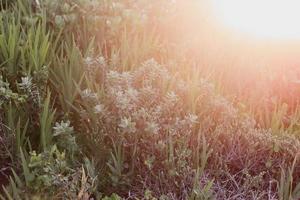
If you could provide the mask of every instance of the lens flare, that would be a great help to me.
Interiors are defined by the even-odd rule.
[[[221,21],[227,26],[232,28],[233,30],[253,35],[259,37],[278,39],[300,39],[300,0],[213,0],[213,5],[214,11],[217,17]]]

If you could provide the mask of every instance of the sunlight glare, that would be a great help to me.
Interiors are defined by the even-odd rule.
[[[213,4],[215,12],[218,18],[226,25],[232,27],[235,31],[243,32],[260,37],[276,39],[300,39],[300,0],[213,0]]]

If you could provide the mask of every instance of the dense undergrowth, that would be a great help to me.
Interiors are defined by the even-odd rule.
[[[22,0],[8,1],[2,0],[0,18],[0,169],[1,199],[183,199],[195,200],[214,199],[277,199],[284,200],[300,198],[300,171],[298,157],[300,146],[298,121],[297,96],[290,97],[293,103],[277,101],[270,107],[262,101],[253,101],[232,89],[217,87],[227,80],[214,73],[213,78],[194,63],[175,52],[184,50],[174,48],[174,42],[165,27],[177,19],[178,8],[175,1],[87,0]],[[235,101],[230,98],[233,94],[237,95]],[[278,98],[282,95],[280,91],[275,94]],[[174,22],[172,28],[178,28]]]

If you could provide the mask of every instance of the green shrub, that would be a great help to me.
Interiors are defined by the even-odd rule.
[[[242,170],[246,170],[244,175],[238,176],[244,182],[239,191],[253,189],[255,180],[261,178],[262,174],[266,173],[263,177],[270,180],[277,179],[278,171],[282,165],[290,165],[299,146],[299,142],[291,136],[275,136],[268,131],[256,128],[255,120],[246,115],[241,115],[237,109],[227,100],[216,93],[212,85],[203,79],[196,82],[186,82],[176,78],[163,67],[153,60],[147,61],[134,71],[126,72],[118,72],[107,69],[105,62],[94,61],[90,60],[87,64],[87,85],[91,86],[81,91],[81,98],[77,100],[77,111],[82,120],[81,126],[76,127],[81,130],[86,130],[89,143],[96,145],[100,142],[106,141],[101,150],[95,149],[88,151],[90,155],[97,155],[98,151],[102,152],[113,144],[117,144],[108,163],[108,170],[112,185],[118,188],[115,192],[125,191],[139,185],[144,187],[135,190],[143,191],[145,186],[159,196],[165,194],[186,198],[194,184],[192,180],[196,173],[196,169],[200,167],[202,174],[206,165],[209,171],[201,175],[199,180],[207,175],[212,179],[228,178],[233,185],[235,181],[230,176]],[[258,194],[267,195],[264,191],[268,185],[257,185]],[[197,105],[188,105],[185,103],[193,100],[189,98],[197,98]],[[103,78],[100,85],[89,83],[96,82],[99,76]],[[215,190],[219,181],[207,187]],[[206,141],[209,146],[209,150],[204,150]],[[91,73],[88,71],[97,69],[98,73]],[[205,159],[203,152],[207,152],[209,156]],[[252,193],[243,193],[245,198]],[[197,97],[189,95],[192,91]],[[106,158],[101,157],[100,162]],[[91,62],[95,65],[92,69]],[[194,113],[188,111],[193,109]],[[158,187],[164,185],[163,189]],[[202,162],[198,158],[203,158]]]
[[[0,161],[0,170],[5,172],[8,184],[3,190],[2,199],[143,199],[150,200],[189,199],[193,200],[216,199],[297,199],[299,191],[300,169],[296,158],[300,145],[297,137],[299,112],[295,110],[287,120],[290,111],[288,105],[280,104],[271,112],[268,106],[265,110],[257,110],[263,103],[254,104],[252,99],[247,100],[260,124],[256,122],[242,102],[238,107],[219,93],[220,89],[202,77],[204,72],[189,67],[196,61],[184,54],[190,50],[171,44],[170,33],[162,27],[176,20],[176,2],[169,0],[146,1],[90,0],[32,0],[2,1],[0,5]],[[229,84],[223,76],[217,84]],[[212,79],[219,79],[217,72]],[[271,130],[258,128],[267,126]],[[171,29],[178,27],[174,22]],[[170,63],[165,66],[158,63]],[[261,94],[255,91],[253,96]]]

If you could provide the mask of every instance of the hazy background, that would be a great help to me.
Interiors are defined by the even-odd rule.
[[[222,83],[226,90],[231,90],[235,93],[238,92],[239,96],[243,96],[243,91],[247,93],[245,98],[249,98],[249,93],[255,90],[255,98],[278,96],[276,93],[280,92],[281,99],[286,97],[286,101],[298,101],[296,97],[300,86],[298,82],[299,77],[300,59],[300,35],[298,40],[260,38],[256,36],[235,30],[225,24],[217,15],[212,5],[212,0],[179,1],[176,11],[168,23],[161,30],[167,35],[168,41],[176,46],[175,50],[179,57],[184,55],[187,60],[196,61],[199,68],[212,71],[217,74],[214,78],[219,77],[223,79]],[[262,89],[261,93],[257,92]]]

